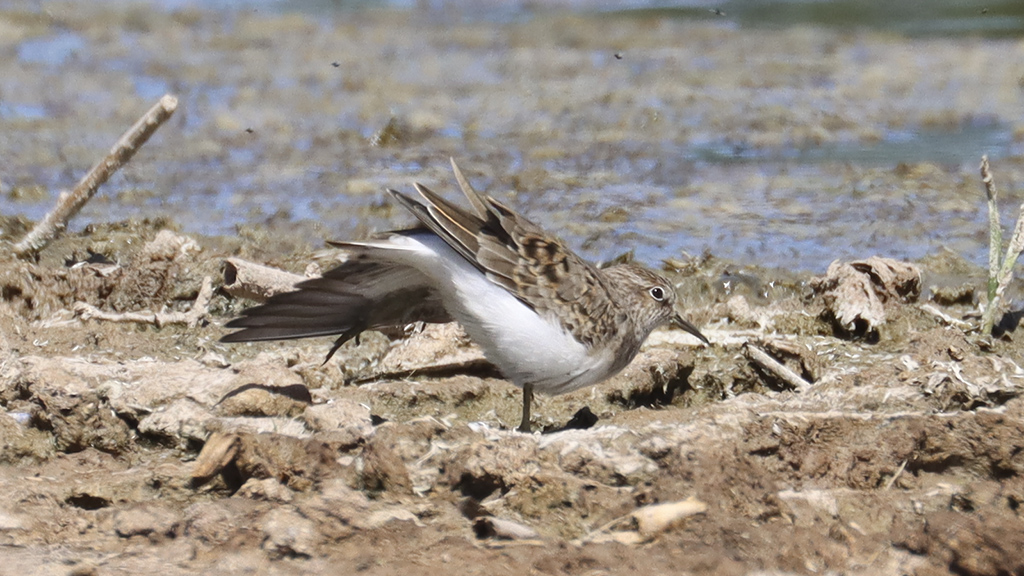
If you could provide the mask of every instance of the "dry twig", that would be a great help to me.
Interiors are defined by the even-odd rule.
[[[954,318],[946,314],[931,304],[922,304],[918,307],[923,311],[933,315],[946,324],[960,329],[966,331],[970,330],[972,327],[970,323]]]
[[[81,179],[71,193],[62,192],[54,209],[38,222],[26,236],[14,246],[13,250],[16,255],[21,256],[37,253],[51,241],[95,194],[99,187],[112,175],[133,157],[138,150],[150,137],[173,113],[177,106],[177,98],[171,95],[165,95],[120,138],[107,155],[91,168],[87,174]]]
[[[891,489],[897,480],[904,471],[907,465],[909,460],[905,459],[901,464],[897,470],[893,475],[887,482],[884,489],[887,490]]]
[[[801,391],[811,386],[811,383],[807,381],[794,371],[779,362],[758,347],[747,342],[743,347],[743,351],[748,360],[755,364],[762,369],[774,375],[797,391]]]
[[[190,327],[194,327],[208,314],[209,306],[213,293],[212,278],[204,277],[199,293],[190,310],[186,312],[134,312],[116,313],[104,311],[84,302],[75,303],[74,311],[83,321],[91,319],[105,321],[125,323],[151,324],[160,327],[171,324],[184,324]]]

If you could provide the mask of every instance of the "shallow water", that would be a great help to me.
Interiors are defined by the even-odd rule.
[[[1014,0],[981,1],[945,0],[930,0],[926,2],[879,2],[874,0],[731,0],[722,2],[641,2],[619,13],[651,14],[690,19],[724,19],[749,28],[784,28],[796,26],[808,26],[850,31],[865,29],[892,32],[913,36],[953,36],[982,35],[990,37],[1019,37],[1024,35],[1024,5]]]
[[[834,259],[880,255],[918,259],[947,246],[979,265],[986,260],[987,217],[976,167],[982,153],[990,156],[1004,195],[1004,220],[1011,225],[1022,187],[1024,46],[966,23],[956,34],[899,34],[850,8],[846,26],[792,13],[791,3],[761,18],[756,4],[723,4],[724,17],[701,8],[541,15],[527,11],[464,17],[456,4],[424,10],[325,9],[322,4],[225,3],[214,9],[183,3],[161,7],[116,3],[13,5],[7,8],[0,49],[13,56],[0,65],[0,212],[38,219],[149,105],[166,91],[180,96],[179,112],[71,225],[128,218],[171,217],[187,232],[209,235],[233,234],[238,226],[251,226],[316,246],[325,238],[346,238],[411,223],[387,198],[384,187],[408,188],[412,179],[453,194],[447,159],[454,155],[476,184],[561,233],[590,259],[608,259],[631,248],[648,263],[706,251],[741,262],[820,272]],[[1005,6],[989,4],[992,18],[1018,18]],[[927,12],[938,19],[949,17],[945,8]]]

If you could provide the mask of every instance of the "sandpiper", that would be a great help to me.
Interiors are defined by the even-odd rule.
[[[600,269],[584,261],[558,239],[507,206],[474,190],[452,159],[453,174],[471,206],[471,211],[454,205],[416,182],[419,200],[391,189],[387,191],[418,218],[420,227],[387,233],[369,241],[328,243],[347,251],[347,260],[318,278],[302,281],[293,292],[279,294],[228,323],[226,327],[242,329],[222,338],[224,342],[275,340],[330,335],[339,336],[326,357],[364,330],[406,325],[418,321],[433,323],[458,321],[502,375],[523,390],[522,432],[530,432],[533,391],[559,395],[606,380],[629,364],[653,329],[672,323],[708,344],[701,332],[675,310],[676,293],[667,278],[631,262]]]

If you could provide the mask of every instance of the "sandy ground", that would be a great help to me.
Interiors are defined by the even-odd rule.
[[[4,206],[48,206],[160,93],[178,92],[183,108],[39,258],[0,260],[0,575],[446,573],[465,574],[1024,574],[1024,368],[1012,313],[997,338],[977,333],[977,309],[984,292],[985,216],[973,149],[969,161],[858,164],[847,157],[811,166],[772,160],[810,148],[883,142],[902,128],[998,127],[1010,139],[995,170],[1009,208],[1024,188],[1020,158],[1021,43],[1003,39],[907,39],[893,35],[806,29],[758,30],[648,18],[553,18],[495,24],[370,12],[321,21],[304,15],[101,8],[86,11],[51,2],[45,11],[16,5],[0,20],[2,157]],[[521,398],[453,327],[366,334],[323,364],[329,340],[223,346],[224,323],[251,303],[222,291],[225,258],[238,257],[303,274],[310,262],[326,269],[335,257],[308,247],[409,222],[381,194],[382,187],[446,181],[449,155],[457,155],[475,183],[564,235],[589,258],[610,258],[629,248],[676,280],[686,316],[712,339],[708,348],[674,329],[656,332],[631,367],[606,384],[537,402],[535,435],[516,433]],[[849,276],[823,277],[829,261],[911,255],[921,275],[899,262],[859,264]],[[163,313],[190,311],[206,277],[216,290],[194,326],[164,321]],[[83,303],[110,313],[150,313],[155,322],[119,323],[91,318]],[[3,216],[0,241],[20,239],[32,218]],[[738,157],[735,163],[709,163],[684,152],[701,146]],[[598,418],[593,427],[561,430],[585,406]],[[756,361],[752,346],[791,369],[793,378]],[[57,62],[40,62],[29,45]]]
[[[9,259],[0,266],[3,293],[0,386],[3,465],[0,471],[0,549],[6,574],[334,573],[339,569],[381,574],[442,570],[471,574],[694,573],[1011,574],[1023,571],[1024,434],[1023,361],[1013,334],[987,339],[948,324],[972,313],[971,287],[920,294],[916,275],[898,295],[878,281],[874,290],[885,301],[875,334],[853,335],[837,325],[834,286],[822,279],[774,280],[768,271],[737,283],[718,260],[693,261],[673,275],[688,298],[687,313],[714,343],[704,348],[678,330],[659,331],[625,373],[598,387],[540,401],[537,412],[544,434],[516,433],[520,395],[497,377],[453,326],[392,335],[368,334],[322,366],[327,342],[219,345],[220,325],[245,303],[218,292],[199,326],[126,324],[76,318],[75,301],[115,310],[187,311],[204,275],[216,275],[223,257],[189,238],[147,226],[121,226],[63,238],[48,251],[99,242],[123,246],[114,263],[55,267]],[[751,343],[788,366],[807,384],[798,389],[748,357]],[[689,500],[697,512],[660,523],[639,520],[652,506]],[[593,428],[556,431],[585,405],[600,419]],[[924,264],[934,272],[964,263],[952,258]]]

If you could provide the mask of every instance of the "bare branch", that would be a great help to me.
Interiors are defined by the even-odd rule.
[[[61,193],[56,205],[13,249],[14,253],[19,256],[37,253],[53,239],[95,194],[99,187],[112,175],[133,157],[138,150],[165,121],[170,118],[177,106],[177,98],[168,94],[163,97],[125,133],[121,137],[106,156],[91,168],[89,172],[82,178],[71,193]]]
[[[204,277],[199,293],[191,308],[188,312],[136,312],[116,313],[104,311],[84,302],[75,303],[74,311],[83,321],[92,319],[96,320],[125,323],[151,324],[160,327],[171,324],[184,324],[190,327],[194,327],[208,314],[209,304],[213,294],[212,281],[210,277]]]
[[[798,391],[804,390],[810,387],[811,383],[807,381],[795,372],[782,364],[769,355],[769,354],[753,344],[747,343],[743,345],[743,351],[748,360],[755,364],[762,369],[772,374]]]
[[[931,304],[922,304],[918,307],[923,311],[933,315],[946,324],[960,329],[966,332],[972,330],[972,325],[969,323],[952,317],[946,314]]]

